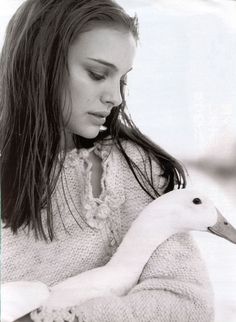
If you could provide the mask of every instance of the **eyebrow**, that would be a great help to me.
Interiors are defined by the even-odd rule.
[[[117,65],[116,67],[114,64],[113,64],[106,61],[100,59],[88,58],[88,59],[96,62],[111,68],[116,71],[118,71]],[[127,73],[133,69],[131,67],[127,72]]]

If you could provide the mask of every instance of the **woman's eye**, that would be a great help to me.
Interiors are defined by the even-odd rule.
[[[91,71],[89,71],[89,74],[92,79],[97,81],[104,80],[105,79],[105,75],[96,73]]]
[[[127,86],[127,79],[121,79],[120,84],[123,86]]]

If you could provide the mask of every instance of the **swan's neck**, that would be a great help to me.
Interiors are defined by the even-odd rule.
[[[111,269],[117,271],[117,278],[120,278],[121,283],[124,279],[125,286],[128,290],[137,283],[140,276],[145,265],[156,248],[164,241],[173,234],[175,233],[166,219],[161,216],[160,218],[156,218],[154,223],[145,213],[141,213],[140,215],[133,223],[116,252],[108,263],[107,266]]]

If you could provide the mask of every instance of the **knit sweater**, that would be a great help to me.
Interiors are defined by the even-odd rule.
[[[133,221],[138,215],[152,200],[148,194],[141,188],[120,151],[112,144],[106,145],[98,143],[92,148],[88,149],[73,150],[67,153],[62,171],[52,197],[53,220],[56,237],[51,243],[40,240],[35,240],[33,233],[20,228],[18,235],[13,235],[9,229],[2,229],[2,282],[22,280],[37,280],[45,283],[49,286],[55,285],[67,278],[106,264],[116,250]],[[202,260],[197,247],[189,234],[181,233],[172,236],[158,247],[145,266],[138,282],[127,295],[120,297],[114,295],[95,298],[87,301],[75,307],[58,312],[54,312],[54,317],[43,309],[32,312],[31,317],[34,321],[73,321],[76,317],[78,321],[89,322],[186,322],[213,322],[213,309],[212,292],[205,266]],[[101,158],[103,172],[101,182],[101,195],[95,198],[92,191],[91,180],[92,163],[89,159],[89,154],[92,150]],[[147,156],[142,149],[130,142],[125,141],[123,145],[127,154],[149,176],[153,175],[147,165]],[[164,183],[159,165],[153,162],[155,187],[161,192]],[[42,210],[42,217],[45,218],[45,210]]]

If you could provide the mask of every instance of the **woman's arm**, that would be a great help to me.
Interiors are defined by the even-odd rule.
[[[109,321],[109,318],[116,322],[134,321],[139,322],[147,321],[164,322],[182,322],[187,321],[210,322],[214,320],[213,298],[211,288],[204,265],[199,255],[198,250],[189,236],[184,234],[179,234],[172,237],[157,249],[147,264],[142,274],[139,282],[130,292],[127,296],[120,297],[94,299],[81,305],[77,310],[77,317],[86,316],[85,321]]]
[[[212,290],[210,285],[205,267],[198,250],[190,236],[186,234],[176,234],[163,243],[153,254],[145,267],[138,283],[127,295],[121,297],[117,296],[106,296],[92,299],[72,308],[71,313],[71,318],[75,319],[77,317],[78,321],[89,322],[144,322],[148,321],[163,322],[196,322],[210,322],[214,319]],[[47,321],[47,312],[42,312],[37,314],[36,312],[31,316],[35,318],[39,315]]]

